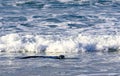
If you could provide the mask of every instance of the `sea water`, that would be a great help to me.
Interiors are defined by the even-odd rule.
[[[120,60],[119,54],[120,48],[120,21],[120,0],[0,0],[0,76],[17,76],[15,75],[23,76],[51,76],[55,75],[58,76],[75,76],[73,75],[80,76],[120,76],[119,66]],[[68,57],[77,57],[78,59],[59,60],[47,59],[31,59],[23,60],[17,59],[14,57],[31,56],[38,55],[53,56],[60,55],[62,54]]]

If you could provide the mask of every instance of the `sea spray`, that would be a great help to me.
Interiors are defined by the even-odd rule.
[[[81,35],[74,37],[69,38],[71,39],[67,38],[62,40],[62,37],[61,40],[57,40],[57,41],[53,39],[48,39],[50,38],[45,39],[44,36],[35,35],[37,36],[31,35],[26,35],[12,34],[8,34],[8,35],[0,37],[0,50],[3,51],[3,50],[7,52],[15,52],[19,51],[34,52],[43,52],[58,53],[62,52],[63,53],[70,53],[87,52],[98,52],[109,51],[110,48],[114,48],[119,49],[120,47],[120,41],[119,43],[120,36],[108,36],[110,35],[106,36],[83,36]]]

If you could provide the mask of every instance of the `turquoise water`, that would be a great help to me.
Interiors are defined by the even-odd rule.
[[[22,73],[23,76],[27,75],[36,76],[47,76],[50,74],[45,72],[45,71],[49,72],[50,70],[51,76],[55,75],[57,76],[61,75],[64,76],[68,75],[75,76],[73,75],[80,76],[84,75],[87,76],[91,75],[92,76],[119,76],[119,63],[120,37],[120,10],[119,12],[120,6],[120,0],[0,0],[0,75],[5,76],[9,75],[14,76],[18,75]],[[56,56],[62,54],[69,57],[78,57],[78,60],[62,60],[36,59],[18,60],[13,58],[20,56],[20,57],[32,55],[39,55]],[[56,71],[55,73],[51,73],[54,71]],[[49,69],[54,68],[51,70]]]

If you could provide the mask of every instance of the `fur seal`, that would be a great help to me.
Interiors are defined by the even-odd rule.
[[[65,56],[64,55],[61,55],[57,56],[29,56],[23,57],[19,57],[19,59],[23,59],[34,58],[45,58],[58,59],[65,59]]]

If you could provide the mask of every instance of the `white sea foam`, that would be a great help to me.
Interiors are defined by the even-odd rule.
[[[89,52],[94,52],[98,51],[101,52],[105,52],[109,51],[109,48],[114,48],[118,50],[120,49],[120,36],[87,36],[79,35],[75,37],[58,40],[56,41],[57,40],[47,38],[47,39],[43,36],[35,35],[37,36],[31,35],[25,35],[13,34],[10,34],[0,37],[0,51],[9,52],[20,52],[18,51],[25,52],[37,52],[54,53],[71,53],[86,52],[86,51]]]
[[[12,3],[7,2],[9,6],[11,3],[11,5],[15,3],[17,5],[14,7],[10,7],[12,8],[8,10],[8,8],[4,9],[1,16],[0,21],[4,23],[0,23],[0,25],[2,32],[0,35],[0,51],[5,52],[44,52],[46,53],[51,52],[55,53],[56,52],[69,53],[76,52],[74,53],[90,51],[88,52],[99,51],[108,51],[110,47],[111,48],[118,49],[120,48],[120,40],[119,42],[120,37],[120,33],[119,28],[120,28],[119,23],[119,15],[118,11],[119,7],[118,8],[110,6],[111,8],[100,6],[94,5],[92,6],[97,6],[88,8],[88,4],[87,6],[86,3],[89,4],[90,0],[56,0],[59,1],[56,6],[53,1],[42,1],[36,0],[41,3],[41,2],[45,5],[45,9],[41,9],[29,8],[31,9],[24,8],[24,4],[27,2],[24,0],[16,2],[17,1],[15,1],[10,2]],[[17,22],[14,18],[18,16],[22,17],[21,16],[25,17],[27,19],[22,21],[21,22],[21,18],[18,17],[18,20]],[[65,8],[57,7],[57,5],[63,5],[65,5]],[[85,4],[84,6],[79,5],[81,6],[78,7],[79,3],[78,2]],[[30,5],[29,2],[31,3],[32,0],[27,0],[28,4]],[[37,3],[33,1],[34,6]],[[99,0],[91,0],[96,2]],[[62,1],[64,3],[58,3]],[[20,7],[19,4],[23,4]],[[72,3],[74,4],[75,3],[75,5],[71,5]],[[23,10],[21,9],[25,9],[25,11]],[[13,18],[13,21],[12,20],[12,16]],[[11,17],[11,19],[8,18]],[[100,3],[99,1],[98,4]],[[56,7],[58,8],[53,8]]]

